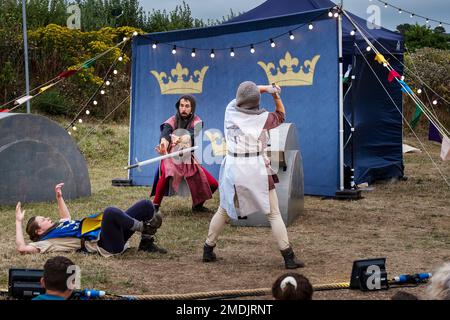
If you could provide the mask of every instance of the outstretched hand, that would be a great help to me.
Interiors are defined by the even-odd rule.
[[[25,213],[25,210],[22,211],[21,206],[21,202],[18,202],[16,206],[16,211],[15,213],[16,217],[16,221],[21,222],[23,221]]]
[[[60,183],[56,185],[55,188],[56,197],[58,198],[62,197],[62,188],[64,185],[64,183]]]

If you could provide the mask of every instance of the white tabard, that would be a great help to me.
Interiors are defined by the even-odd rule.
[[[251,115],[240,112],[235,109],[235,100],[232,100],[228,105],[225,112],[224,129],[227,147],[227,154],[224,158],[221,165],[219,181],[220,199],[220,206],[227,211],[230,218],[235,219],[259,212],[270,213],[269,195],[268,173],[263,155],[264,149],[266,148],[267,132],[263,135],[264,139],[260,139],[261,134],[268,117],[269,113],[266,111],[258,115]],[[262,153],[258,156],[240,157],[229,156],[229,152],[243,155],[246,153],[251,154]]]

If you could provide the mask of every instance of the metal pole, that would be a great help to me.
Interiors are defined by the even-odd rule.
[[[26,94],[28,97],[30,89],[29,82],[29,76],[28,55],[27,31],[26,12],[26,0],[22,0],[23,25],[23,32],[24,48],[25,76]],[[30,106],[30,101],[27,101],[27,113],[31,113]]]
[[[342,14],[339,14],[338,21],[338,30],[339,64],[339,147],[340,153],[339,157],[340,157],[339,161],[340,183],[340,191],[344,190],[344,149],[343,151],[344,145],[344,130],[343,107],[343,63],[342,32]]]

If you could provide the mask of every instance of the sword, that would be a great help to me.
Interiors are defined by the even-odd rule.
[[[198,145],[193,147],[185,148],[178,151],[174,152],[154,158],[139,162],[137,160],[137,163],[124,167],[125,170],[128,170],[136,168],[160,161],[168,158],[172,158],[178,156],[182,157],[184,153],[191,152],[197,149],[198,149]]]

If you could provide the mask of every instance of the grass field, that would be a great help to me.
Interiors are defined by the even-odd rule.
[[[362,201],[341,201],[316,197],[305,197],[305,212],[288,230],[290,240],[296,252],[307,264],[306,268],[299,270],[315,284],[349,281],[353,260],[386,256],[389,277],[404,273],[431,272],[444,261],[450,261],[450,190],[424,152],[405,155],[405,173],[408,179],[400,182],[386,182],[375,184],[373,191],[364,191]],[[243,228],[227,226],[217,246],[218,263],[204,264],[201,260],[202,248],[212,213],[192,214],[190,198],[170,197],[163,201],[164,222],[158,233],[158,243],[170,251],[167,255],[136,252],[139,236],[135,234],[131,240],[131,249],[121,256],[107,259],[99,256],[71,253],[66,255],[82,268],[82,287],[101,289],[120,294],[159,294],[238,289],[269,288],[275,278],[285,272],[281,257],[269,228]],[[148,187],[111,187],[112,178],[127,178],[123,168],[128,158],[128,126],[106,124],[99,127],[87,139],[82,139],[92,125],[86,124],[76,132],[80,148],[87,159],[92,187],[92,197],[66,201],[74,218],[80,218],[111,205],[125,209],[138,200],[148,197]],[[7,288],[8,269],[12,267],[42,268],[45,261],[53,255],[19,255],[15,249],[15,229],[14,206],[0,206],[0,287]],[[347,290],[316,292],[314,299],[389,299],[398,289],[367,293]],[[26,219],[33,215],[44,215],[57,219],[57,203],[24,204]],[[426,142],[431,155],[446,176],[450,177],[450,163],[443,163],[439,158],[440,146]],[[214,211],[218,205],[218,193],[205,205]],[[403,289],[419,295],[424,295],[425,286]],[[406,142],[418,146],[414,138],[406,137]]]

